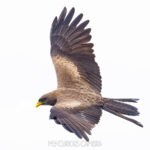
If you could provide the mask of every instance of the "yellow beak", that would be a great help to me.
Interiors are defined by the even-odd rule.
[[[36,107],[36,108],[43,104],[42,102],[37,102]]]

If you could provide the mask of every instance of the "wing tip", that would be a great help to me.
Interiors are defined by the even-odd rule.
[[[75,8],[73,7],[72,6],[71,11],[75,11]]]
[[[62,11],[62,12],[66,12],[67,10],[66,6],[65,6]]]

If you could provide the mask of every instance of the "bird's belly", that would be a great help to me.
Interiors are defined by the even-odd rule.
[[[102,99],[100,93],[99,95],[97,94],[85,91],[79,91],[72,89],[59,89],[58,92],[59,90],[58,94],[59,92],[58,96],[58,100],[61,100],[59,101],[63,100],[65,102],[70,103],[67,105],[89,105],[98,103]]]

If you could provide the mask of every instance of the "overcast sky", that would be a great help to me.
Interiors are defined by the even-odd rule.
[[[138,150],[145,149],[150,149],[149,143],[150,135],[150,123],[149,119],[150,109],[150,2],[145,0],[128,0],[124,1],[116,0],[94,0],[40,0],[28,0],[24,1],[18,0],[1,0],[0,3],[0,147],[4,150],[12,149],[19,150],[35,150],[65,149],[69,147],[64,144],[66,142],[75,142],[78,144],[72,148],[85,149],[97,149],[106,150],[111,149],[120,150],[129,150],[134,149]],[[97,146],[88,145],[82,140],[78,139],[75,135],[68,132],[62,127],[55,124],[53,120],[49,120],[50,106],[42,106],[36,109],[35,105],[41,95],[50,91],[56,89],[57,85],[54,67],[50,58],[50,47],[49,36],[50,28],[53,18],[61,12],[65,5],[69,10],[74,6],[76,10],[75,15],[82,13],[84,14],[83,20],[90,19],[88,27],[92,28],[92,40],[96,56],[96,60],[100,67],[102,78],[102,94],[104,97],[123,98],[140,98],[139,102],[135,104],[139,109],[141,115],[134,118],[143,123],[145,128],[141,128],[133,124],[106,112],[103,112],[100,122],[92,131],[92,136],[89,136],[91,143],[97,142]]]

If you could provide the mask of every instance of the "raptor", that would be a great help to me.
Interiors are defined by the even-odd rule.
[[[135,102],[139,99],[127,98],[123,99],[119,98],[108,98],[102,97],[101,93],[101,89],[102,85],[100,71],[98,65],[95,61],[95,56],[93,52],[93,45],[94,44],[90,43],[91,37],[90,33],[91,29],[86,27],[89,22],[89,19],[81,23],[80,22],[84,14],[80,14],[72,20],[75,10],[73,7],[68,14],[65,6],[60,15],[58,19],[56,16],[52,24],[50,36],[51,48],[51,55],[55,68],[57,76],[57,80],[58,84],[57,89],[41,96],[36,105],[36,107],[43,105],[51,105],[52,107],[50,111],[50,119],[54,119],[57,124],[61,124],[65,129],[72,133],[75,133],[79,138],[83,138],[87,141],[89,141],[88,135],[90,135],[92,129],[99,121],[102,114],[102,109],[113,114],[129,121],[141,127],[144,127],[141,123],[126,116],[135,116],[140,115],[136,107],[126,103]]]

